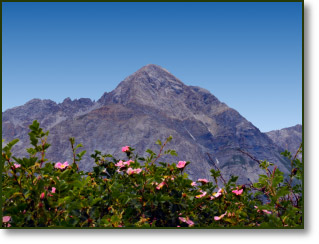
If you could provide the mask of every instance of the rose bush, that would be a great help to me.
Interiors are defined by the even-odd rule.
[[[269,162],[260,162],[260,166],[265,172],[256,183],[247,185],[236,185],[237,177],[232,176],[229,181],[224,183],[222,187],[217,186],[218,178],[222,176],[220,171],[212,169],[211,173],[215,183],[203,178],[193,182],[184,171],[190,162],[182,161],[175,163],[159,162],[160,157],[166,154],[177,155],[174,150],[164,150],[165,145],[173,138],[169,137],[163,144],[159,139],[156,143],[160,146],[159,154],[147,149],[148,156],[144,158],[136,155],[133,148],[125,146],[121,149],[126,159],[119,160],[108,154],[103,154],[99,151],[95,151],[91,156],[94,160],[96,165],[91,172],[79,171],[78,164],[85,152],[75,153],[82,144],[76,145],[74,138],[70,138],[73,157],[73,162],[49,162],[46,158],[48,132],[43,132],[38,122],[34,120],[29,134],[32,147],[27,149],[28,157],[19,158],[12,155],[11,148],[18,142],[18,138],[6,144],[2,149],[2,227],[98,227],[102,228],[115,227],[140,227],[144,228],[155,227],[184,227],[225,228],[240,227],[263,228],[303,228],[303,200],[302,189],[303,165],[297,157],[302,147],[294,157],[288,152],[282,153],[291,160],[291,174],[287,177]]]

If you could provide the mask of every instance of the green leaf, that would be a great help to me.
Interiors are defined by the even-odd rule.
[[[171,150],[170,153],[172,156],[178,156],[178,155],[175,150]]]
[[[35,131],[39,130],[39,125],[40,125],[37,120],[32,121],[34,122],[28,127],[33,131]]]
[[[157,155],[150,149],[148,149],[145,151],[151,155]]]
[[[10,142],[2,149],[8,156],[9,157],[10,157],[9,154],[11,155],[11,152],[10,151],[13,146],[20,141],[18,140],[20,139],[15,138],[17,139],[14,139]]]
[[[83,145],[82,144],[78,144],[75,148],[75,150],[81,147],[83,147]]]

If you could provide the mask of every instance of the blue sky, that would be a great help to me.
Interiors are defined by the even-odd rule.
[[[165,68],[186,84],[199,86],[207,89],[221,101],[235,109],[262,131],[284,128],[302,122],[302,4],[292,3],[2,3],[3,52],[2,61],[2,111],[25,103],[33,98],[50,99],[59,103],[67,97],[72,99],[87,97],[96,100],[106,91],[111,91],[126,77],[148,63],[157,64]]]

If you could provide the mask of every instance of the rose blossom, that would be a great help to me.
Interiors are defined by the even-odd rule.
[[[198,182],[201,182],[205,184],[209,182],[207,179],[198,179]]]
[[[194,222],[193,221],[188,219],[186,222],[189,226],[190,227],[194,226]]]
[[[11,220],[11,216],[3,216],[3,221],[2,219],[3,223],[6,223],[10,221]]]
[[[200,191],[202,194],[196,196],[196,198],[200,198],[204,197],[207,193],[208,192],[203,192],[201,189]]]
[[[186,222],[186,218],[182,217],[179,217],[179,220],[183,222]]]
[[[57,162],[54,167],[58,169],[60,168],[62,164],[59,162]]]
[[[190,228],[191,227],[194,226],[194,222],[193,221],[188,218],[190,217],[184,218],[186,217],[179,217],[179,219],[180,221],[188,224]]]
[[[67,161],[63,163],[63,164],[59,162],[55,164],[55,166],[54,167],[58,169],[64,169],[69,166],[68,162]]]
[[[114,165],[118,167],[123,167],[124,165],[122,160],[121,160],[116,164]]]
[[[216,198],[217,198],[222,195],[223,189],[219,189],[217,193],[213,193],[210,199],[212,200]]]
[[[263,212],[267,214],[271,214],[273,212],[266,210],[262,210]]]
[[[129,166],[131,164],[129,163],[135,162],[133,160],[129,160],[125,162],[122,164]]]
[[[124,146],[126,147],[122,147],[122,152],[126,152],[130,150],[129,147],[130,146]]]
[[[192,186],[197,186],[196,182],[192,182],[191,185]]]
[[[214,216],[214,220],[217,221],[224,217],[227,213],[227,210],[225,213],[219,216]]]
[[[238,187],[237,189],[232,191],[234,193],[237,195],[241,195],[243,193],[243,189],[239,190],[238,191]]]
[[[132,169],[131,167],[129,168],[128,168],[126,172],[127,172],[128,175],[136,174],[140,174],[138,173],[142,172],[142,169],[138,168],[136,169]]]
[[[184,168],[186,164],[186,161],[179,161],[177,165],[177,168]]]
[[[128,168],[127,170],[127,174],[130,175],[134,173],[134,170],[132,168]]]
[[[165,182],[164,181],[159,184],[158,185],[156,188],[158,190],[159,190],[164,186]]]

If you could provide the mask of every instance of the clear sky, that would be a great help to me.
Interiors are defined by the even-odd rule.
[[[2,111],[25,103],[33,98],[50,99],[59,103],[68,97],[72,99],[86,97],[96,101],[104,92],[113,90],[123,79],[146,64],[157,64],[165,68],[186,84],[199,86],[208,90],[220,100],[236,110],[263,132],[295,125],[302,122],[302,3],[228,3],[2,3],[2,46],[3,50],[2,61]]]

